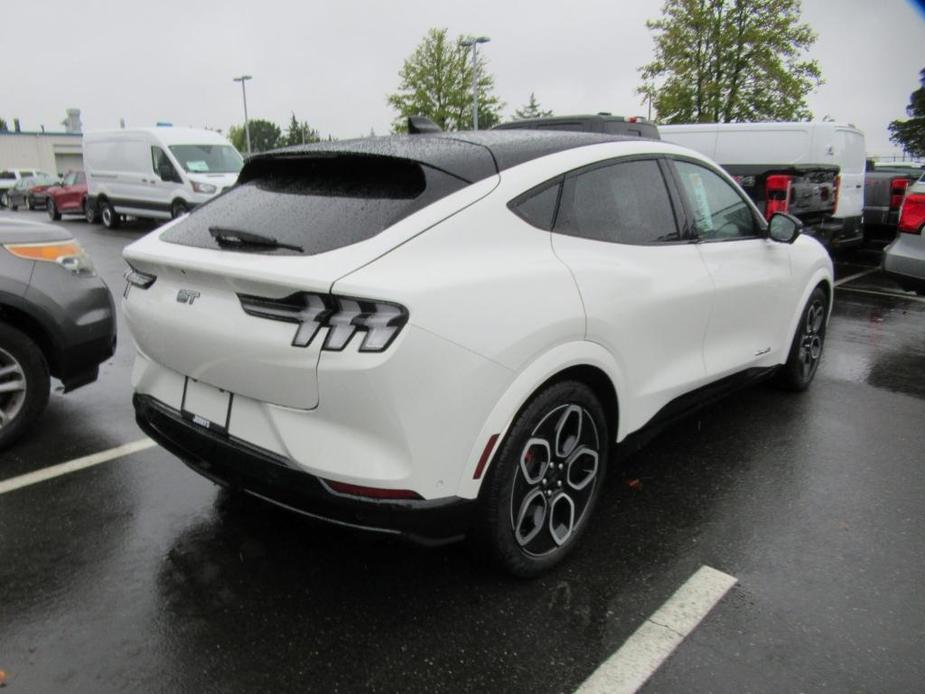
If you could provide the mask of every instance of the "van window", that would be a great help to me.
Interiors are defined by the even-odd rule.
[[[154,172],[164,181],[180,182],[181,178],[164,150],[156,146],[151,147],[152,164]]]
[[[0,180],[15,180],[16,178],[15,173],[11,171],[0,171]]]
[[[227,145],[170,145],[169,148],[182,167],[189,173],[239,173],[243,165],[243,159],[234,147]]]
[[[674,216],[668,191],[657,162],[653,160],[636,160],[620,162],[571,175],[566,177],[553,232],[595,240],[629,244],[644,244],[681,240]]]
[[[343,154],[334,156],[308,157],[268,160],[248,179],[196,209],[179,223],[161,235],[163,241],[189,246],[214,249],[221,248],[209,228],[217,228],[254,234],[300,249],[257,247],[232,249],[241,252],[315,255],[369,239],[415,212],[469,184],[464,180],[413,161],[388,157]]]
[[[740,238],[752,238],[757,235],[756,220],[751,208],[729,183],[717,174],[702,166],[682,161],[674,161],[675,166],[694,219],[694,231],[704,240],[726,240]]]

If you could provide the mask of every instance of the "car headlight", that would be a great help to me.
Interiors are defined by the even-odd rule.
[[[206,194],[211,194],[215,193],[217,189],[215,185],[210,184],[206,183],[200,183],[192,180],[192,185],[194,192]]]
[[[4,248],[13,255],[27,260],[47,262],[54,262],[76,275],[83,276],[96,276],[95,268],[91,259],[76,240],[67,241],[19,244],[5,244]]]

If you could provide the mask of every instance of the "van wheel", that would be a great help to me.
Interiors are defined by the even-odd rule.
[[[87,223],[91,224],[95,224],[97,221],[97,213],[93,206],[89,203],[88,199],[85,198],[82,203],[82,208],[85,219]]]
[[[171,218],[175,219],[185,214],[189,211],[188,207],[183,200],[175,200],[171,206]]]
[[[103,225],[108,229],[117,229],[120,225],[120,217],[108,200],[103,200],[99,202],[100,214]]]
[[[61,219],[61,214],[56,207],[53,199],[49,197],[46,204],[46,208],[48,216],[51,220],[56,221]]]
[[[536,394],[516,418],[495,457],[479,499],[479,520],[471,540],[496,566],[518,577],[534,577],[550,569],[570,553],[588,526],[603,483],[609,451],[609,436],[603,408],[591,389],[581,382],[564,381],[550,386]]]
[[[47,405],[50,385],[48,368],[42,352],[30,338],[16,328],[0,323],[0,450],[8,447],[34,424]]]

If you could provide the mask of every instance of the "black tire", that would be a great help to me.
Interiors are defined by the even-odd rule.
[[[82,204],[82,208],[85,219],[88,224],[94,224],[98,222],[98,217],[96,209],[90,204],[89,200],[85,198]]]
[[[0,449],[6,448],[23,435],[37,420],[47,405],[50,385],[48,367],[42,352],[30,338],[19,330],[4,323],[0,324],[0,367],[5,373],[0,378],[0,385],[21,383],[23,387],[18,390],[8,390],[0,395]]]
[[[793,339],[787,362],[781,367],[776,376],[777,384],[791,391],[804,391],[809,387],[816,373],[823,351],[828,313],[828,296],[823,287],[817,286],[812,292],[802,313]]]
[[[189,209],[186,203],[182,200],[175,200],[171,205],[170,213],[173,220],[187,213]]]
[[[0,196],[0,208],[6,207],[10,206],[8,204],[8,194],[4,191]]]
[[[98,204],[101,220],[104,226],[108,229],[118,229],[120,225],[121,221],[120,215],[115,210],[108,200],[100,200]]]
[[[56,221],[61,219],[61,214],[57,209],[55,204],[53,198],[49,197],[46,204],[46,210],[48,215],[51,220]]]
[[[546,387],[532,398],[517,416],[496,455],[480,493],[478,524],[469,538],[474,548],[500,569],[522,578],[534,577],[552,568],[570,553],[586,529],[604,481],[609,450],[609,432],[602,405],[589,387],[577,381],[563,381]]]

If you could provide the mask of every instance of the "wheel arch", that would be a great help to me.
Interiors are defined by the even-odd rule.
[[[58,373],[59,362],[57,358],[57,353],[53,336],[42,323],[40,319],[22,308],[16,306],[5,297],[0,296],[0,321],[18,329],[34,341],[42,353],[52,375]]]
[[[822,287],[828,301],[826,322],[830,318],[834,302],[834,284],[831,274],[821,267],[811,275],[799,300],[794,308],[794,312],[790,320],[787,334],[792,339],[809,298],[813,291],[818,287]],[[785,361],[789,354],[791,342],[788,340],[782,352],[782,356]]]
[[[620,438],[621,407],[626,405],[620,399],[624,382],[620,368],[613,356],[601,345],[588,341],[578,341],[557,346],[539,357],[519,372],[497,403],[485,422],[471,450],[458,485],[458,495],[464,498],[476,498],[501,444],[516,417],[537,392],[550,385],[566,380],[576,380],[588,385],[601,401],[607,419],[609,439],[612,443]]]

